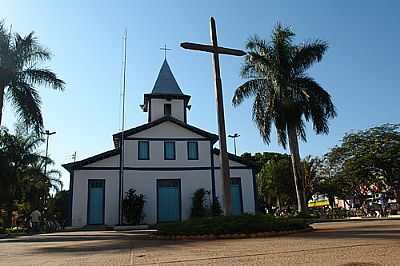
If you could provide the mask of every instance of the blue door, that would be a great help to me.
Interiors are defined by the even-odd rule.
[[[105,181],[103,180],[99,180],[95,179],[97,180],[88,180],[88,219],[87,223],[90,225],[95,225],[104,224],[104,199]]]
[[[242,214],[243,207],[242,206],[242,197],[241,182],[240,178],[231,178],[231,209],[231,214],[234,215],[238,215]]]
[[[157,190],[158,222],[172,222],[180,220],[181,208],[180,182],[179,179],[174,179],[170,180],[157,180]]]

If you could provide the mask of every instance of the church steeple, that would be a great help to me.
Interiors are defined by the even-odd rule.
[[[183,94],[172,72],[166,59],[165,58],[162,65],[151,93],[144,95],[144,104],[142,107],[144,112],[148,112],[148,122],[156,120],[164,116],[171,116],[185,122],[186,124],[187,114],[187,109],[189,109],[188,103],[191,96]]]
[[[162,94],[179,95],[183,95],[182,91],[177,83],[175,78],[172,72],[166,59],[165,59],[160,70],[154,86],[152,92],[152,94]]]

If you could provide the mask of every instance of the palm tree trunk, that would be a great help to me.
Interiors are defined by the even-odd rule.
[[[0,83],[0,127],[2,124],[2,119],[3,111],[4,95],[5,91],[5,87],[4,85]]]
[[[297,206],[298,212],[305,212],[307,211],[305,203],[304,182],[303,172],[301,166],[299,151],[297,132],[295,127],[288,125],[288,138],[292,164],[293,174],[297,200]]]

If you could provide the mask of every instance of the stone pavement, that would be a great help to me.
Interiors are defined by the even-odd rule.
[[[400,265],[400,220],[383,220],[381,221],[357,221],[334,223],[325,223],[312,225],[317,230],[312,232],[265,238],[203,241],[174,241],[144,240],[136,234],[110,231],[94,232],[77,232],[59,233],[0,240],[0,265],[344,265],[348,266],[377,265]]]

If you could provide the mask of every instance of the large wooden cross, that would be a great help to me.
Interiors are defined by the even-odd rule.
[[[214,75],[215,83],[215,89],[217,108],[218,128],[219,132],[220,150],[220,161],[223,190],[224,214],[229,216],[231,212],[231,202],[230,179],[229,162],[227,150],[225,124],[224,111],[222,87],[219,62],[219,54],[224,54],[238,56],[242,56],[246,54],[244,51],[222,47],[218,46],[216,27],[215,20],[212,16],[210,22],[210,30],[212,45],[207,45],[187,42],[181,43],[181,48],[208,52],[213,54]]]

